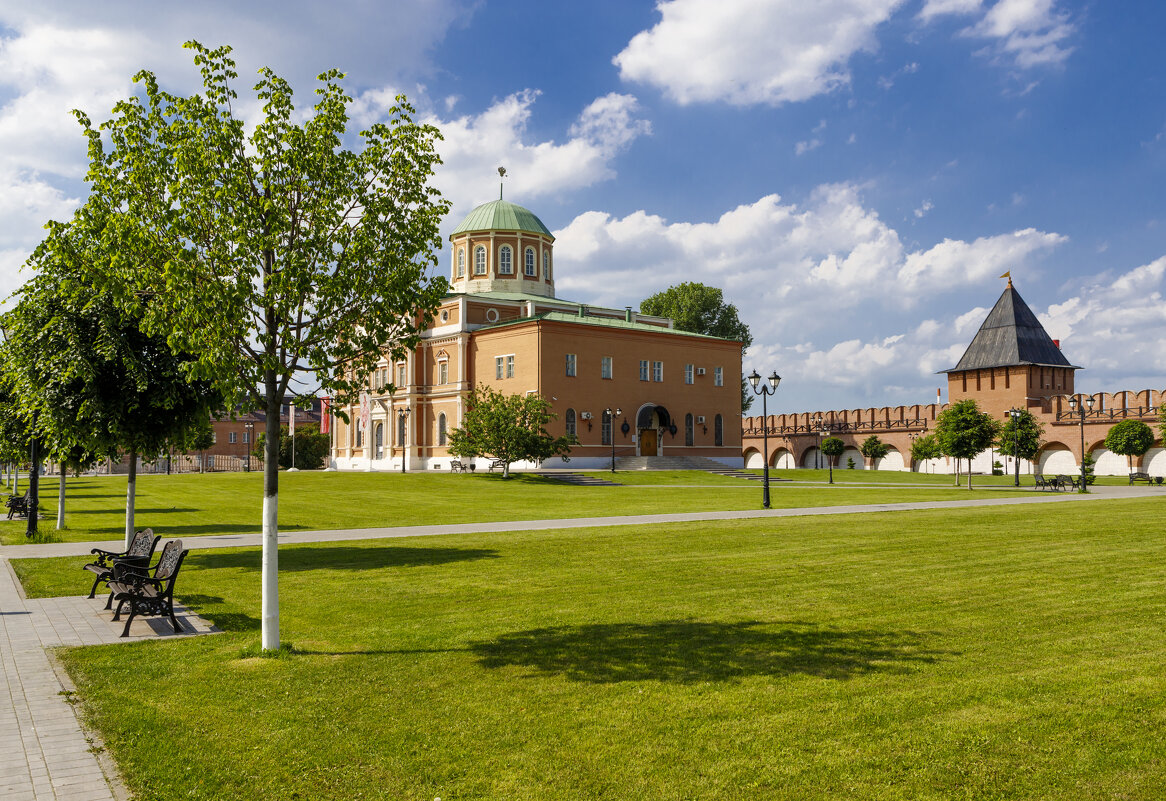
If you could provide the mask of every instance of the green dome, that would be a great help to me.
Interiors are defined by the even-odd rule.
[[[538,234],[553,238],[551,232],[535,214],[522,206],[499,199],[480,205],[472,210],[467,216],[452,232],[451,237],[466,232],[491,230],[500,231],[520,231]]]

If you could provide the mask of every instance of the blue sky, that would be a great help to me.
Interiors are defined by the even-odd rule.
[[[49,218],[65,219],[83,197],[84,144],[68,111],[76,106],[103,120],[138,68],[150,68],[172,91],[194,91],[197,77],[180,43],[188,38],[235,47],[243,98],[254,69],[267,64],[292,82],[306,107],[315,74],[334,65],[347,72],[358,126],[377,120],[398,91],[446,133],[437,185],[454,203],[447,232],[476,204],[496,197],[498,165],[508,168],[506,197],[534,210],[555,233],[559,296],[621,307],[684,280],[722,287],[755,333],[744,367],[786,378],[772,407],[780,411],[926,402],[945,381],[934,372],[954,365],[1011,273],[1018,289],[1081,371],[1077,387],[1089,392],[1166,387],[1166,73],[1159,38],[1166,25],[1166,6],[1145,0],[1120,3],[1055,0],[596,0],[586,3],[462,1],[168,3],[0,0],[0,290],[6,295],[28,276],[18,271]]]

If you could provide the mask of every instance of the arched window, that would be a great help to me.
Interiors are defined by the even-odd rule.
[[[398,414],[398,420],[397,443],[398,447],[404,447],[406,443],[406,423],[407,419],[405,415]]]
[[[375,435],[374,439],[375,443],[375,458],[379,459],[383,458],[383,446],[384,428],[383,423],[378,422],[375,427]]]
[[[528,247],[525,251],[525,275],[529,277],[537,277],[537,272],[536,257],[534,249],[532,247]]]
[[[456,277],[463,277],[465,273],[465,248],[458,248],[457,255]]]
[[[543,274],[545,278],[550,279],[551,275],[550,252],[547,250],[543,250]]]
[[[685,417],[685,446],[694,446],[694,419],[692,414],[688,413]]]
[[[475,256],[474,275],[486,275],[486,248],[483,246],[478,246],[475,250]]]
[[[568,408],[565,414],[565,422],[566,434],[569,436],[577,436],[577,426],[576,413],[573,408]]]
[[[444,446],[447,444],[447,419],[445,414],[441,413],[438,417],[438,446]]]
[[[512,274],[513,270],[512,257],[512,252],[509,246],[505,245],[500,248],[499,257],[499,274],[508,275]]]
[[[363,427],[361,421],[357,419],[354,426],[355,432],[355,447],[362,447],[363,441]]]
[[[717,446],[723,446],[723,415],[717,414],[714,421],[714,444]]]
[[[612,415],[605,410],[602,414],[601,427],[601,443],[604,445],[612,445]]]

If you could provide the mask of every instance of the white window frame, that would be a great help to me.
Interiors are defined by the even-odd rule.
[[[650,376],[649,367],[649,361],[643,358],[640,362],[640,381],[649,381]]]
[[[506,355],[506,378],[510,379],[515,377],[515,355]]]
[[[496,375],[496,380],[502,380],[504,375],[504,365],[505,363],[503,355],[495,357]]]
[[[577,354],[569,353],[565,355],[565,375],[568,377],[577,377]]]
[[[459,278],[465,275],[465,247],[458,247],[457,257],[456,276]]]
[[[443,385],[448,383],[448,360],[443,359],[438,361],[438,384]]]
[[[439,414],[437,423],[438,433],[438,445],[442,447],[447,446],[447,418],[445,412]]]
[[[714,367],[714,386],[718,387],[723,386],[723,367]]]
[[[512,248],[508,245],[502,245],[499,249],[499,275],[513,275],[513,267]]]
[[[537,264],[535,251],[533,247],[527,247],[524,252],[524,268],[526,277],[533,277],[537,278]]]
[[[407,368],[405,363],[399,363],[397,366],[398,388],[402,388],[407,386]]]
[[[653,361],[652,369],[653,382],[663,382],[663,361]]]
[[[549,250],[543,249],[543,276],[548,279],[551,277],[551,269],[550,254]]]
[[[690,385],[694,383],[695,368],[693,364],[685,364],[685,383]]]
[[[487,251],[485,245],[478,245],[475,249],[474,259],[475,257],[474,272],[475,275],[487,275],[487,270],[486,255]]]
[[[236,444],[238,441],[238,436],[237,432],[229,432],[229,444]]]
[[[603,356],[601,359],[601,379],[613,379],[613,358],[610,356]]]

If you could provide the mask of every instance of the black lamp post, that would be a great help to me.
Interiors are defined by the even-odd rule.
[[[1084,425],[1086,414],[1086,406],[1090,412],[1094,404],[1094,399],[1091,395],[1085,399],[1084,404],[1079,404],[1076,397],[1070,397],[1069,404],[1071,412],[1079,415],[1080,438],[1081,448],[1081,475],[1079,492],[1083,493],[1088,492],[1087,485],[1087,479],[1085,469],[1085,448]]]
[[[615,429],[614,422],[614,418],[622,414],[622,409],[618,407],[613,411],[609,406],[604,412],[607,418],[611,447],[611,472],[615,473],[615,450],[614,433]]]
[[[1011,408],[1008,413],[1011,418],[1014,429],[1014,451],[1013,455],[1014,463],[1014,486],[1019,487],[1019,427],[1022,410],[1015,408]]]
[[[402,474],[406,474],[407,440],[407,428],[405,423],[411,411],[410,406],[406,406],[398,410],[399,428],[401,435],[402,459]]]
[[[768,462],[769,457],[767,436],[768,432],[767,407],[767,398],[776,391],[781,379],[779,375],[774,371],[768,379],[768,385],[762,384],[760,375],[755,370],[747,377],[755,394],[761,395],[763,402],[763,508],[770,509],[769,469]]]
[[[250,472],[251,449],[253,445],[253,440],[254,422],[249,421],[244,423],[245,433],[246,431],[245,443],[247,447],[245,450],[245,472]]]
[[[820,469],[820,465],[823,455],[821,448],[824,432],[823,419],[821,414],[818,414],[813,420],[814,433],[819,437],[819,446],[815,455],[815,469]]]

